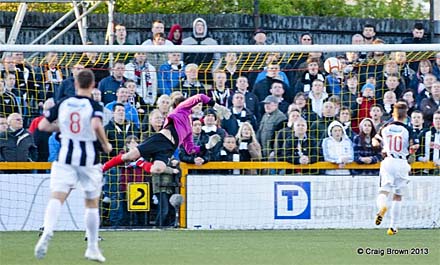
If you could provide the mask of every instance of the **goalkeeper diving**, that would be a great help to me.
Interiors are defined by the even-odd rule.
[[[103,169],[104,172],[123,163],[137,160],[136,165],[144,169],[147,173],[158,174],[164,173],[169,174],[178,174],[178,169],[167,167],[168,162],[178,147],[182,144],[187,154],[197,154],[204,150],[213,148],[221,139],[219,135],[212,135],[209,139],[208,143],[202,146],[196,146],[193,141],[190,116],[192,107],[201,102],[212,107],[222,116],[229,117],[230,113],[228,109],[216,103],[209,97],[203,94],[198,94],[186,99],[179,97],[175,99],[173,111],[166,118],[163,128],[157,133],[149,137],[134,149],[126,153],[117,155],[104,164]],[[145,160],[138,160],[141,156]]]

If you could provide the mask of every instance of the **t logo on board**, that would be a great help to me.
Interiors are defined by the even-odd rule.
[[[311,183],[307,181],[303,182],[291,181],[284,181],[280,182],[274,182],[274,219],[311,219],[311,200],[310,195]]]

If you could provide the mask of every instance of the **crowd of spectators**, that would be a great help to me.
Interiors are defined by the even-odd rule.
[[[111,68],[106,54],[86,53],[79,56],[49,52],[38,63],[26,61],[22,52],[6,53],[0,65],[0,161],[55,161],[59,146],[58,134],[47,134],[39,131],[37,125],[42,113],[66,97],[75,95],[74,80],[81,69],[90,68],[96,75],[96,87],[92,97],[103,105],[105,112],[104,124],[107,135],[114,148],[111,156],[129,149],[160,129],[176,95],[187,97],[200,93],[206,94],[218,103],[228,108],[231,113],[217,113],[212,109],[202,109],[201,105],[194,108],[192,113],[193,139],[196,144],[205,144],[211,135],[218,134],[222,140],[216,147],[197,156],[187,153],[182,149],[176,150],[175,160],[201,165],[213,161],[286,161],[293,164],[310,164],[321,160],[338,164],[340,169],[322,172],[315,170],[296,170],[295,173],[356,174],[377,174],[377,170],[344,170],[345,163],[373,164],[381,161],[381,150],[373,149],[371,139],[384,123],[390,121],[393,104],[400,100],[406,101],[410,108],[407,123],[420,140],[421,145],[416,154],[416,161],[432,161],[440,167],[440,51],[418,54],[401,51],[389,53],[377,52],[348,52],[336,55],[339,65],[338,70],[328,73],[323,70],[323,63],[329,56],[322,53],[229,53],[225,54],[213,53],[151,53],[117,54]],[[129,218],[124,205],[127,182],[134,181],[152,182],[152,193],[156,196],[159,207],[156,222],[162,224],[171,224],[172,207],[166,203],[173,192],[169,176],[152,176],[162,181],[155,182],[149,177],[132,177],[141,174],[133,163],[127,167],[112,169],[106,176],[103,202],[109,204],[111,209],[122,209],[104,224],[116,225],[145,224],[145,217],[135,215]],[[164,22],[157,20],[152,23],[151,36],[143,45],[216,45],[217,41],[210,37],[205,19],[196,18],[191,36],[185,37],[179,24],[173,24],[167,37]],[[352,36],[353,51],[360,44],[381,45],[384,41],[376,37],[375,26],[368,24],[363,27],[363,32]],[[401,43],[425,43],[423,25],[418,23],[414,26],[412,38],[406,39]],[[126,41],[127,31],[122,23],[115,26],[115,45],[132,45]],[[254,32],[254,45],[266,45],[268,31],[260,28]],[[298,37],[298,44],[314,45],[313,37],[309,32]],[[231,169],[219,172],[226,174],[257,174],[256,170],[235,171]],[[438,174],[439,170],[423,172],[427,174]],[[109,157],[103,155],[102,160],[106,161]]]

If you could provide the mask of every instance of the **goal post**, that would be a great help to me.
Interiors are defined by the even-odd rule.
[[[273,170],[300,169],[336,169],[337,165],[326,162],[320,162],[310,165],[294,165],[284,162],[210,162],[204,165],[198,166],[193,164],[181,163],[181,193],[184,198],[184,202],[180,209],[180,227],[191,229],[271,229],[314,228],[374,228],[372,220],[375,212],[374,198],[377,193],[378,176],[364,176],[360,175],[342,176],[311,176],[298,173],[287,175],[279,175],[273,174]],[[428,195],[432,190],[433,192],[440,183],[437,176],[411,176],[412,184],[408,192],[410,204],[413,208],[408,207],[403,214],[408,218],[415,218],[415,220],[406,220],[404,226],[408,228],[439,228],[440,214],[433,201],[440,201],[440,196],[434,194]],[[277,203],[288,203],[276,192],[280,185],[292,185],[297,187],[298,182],[313,183],[312,191],[319,190],[315,193],[307,189],[308,195],[303,194],[302,199],[308,198],[310,204],[318,203],[319,207],[306,210],[313,215],[320,211],[322,216],[308,217],[303,219],[309,220],[316,218],[321,221],[308,223],[307,221],[299,222],[287,222],[291,220],[297,220],[298,214],[294,215],[290,212],[276,212],[282,206]],[[433,162],[416,162],[411,164],[412,170],[433,169],[437,168]],[[352,163],[346,165],[346,169],[379,169],[379,164],[365,165]],[[242,172],[237,175],[219,175],[215,173],[203,175],[200,171],[212,172],[222,170],[236,169]],[[261,170],[266,170],[267,174],[253,175],[241,174],[248,169]],[[234,204],[241,205],[245,203],[254,210],[236,208]],[[335,213],[323,213],[323,207],[334,209]],[[237,219],[243,218],[247,221],[240,220],[236,222],[229,212],[235,212]],[[344,217],[342,211],[352,212],[348,218]],[[429,204],[426,208],[417,204],[422,202]],[[333,187],[328,188],[327,181],[331,182]],[[264,192],[253,190],[253,184],[256,190],[263,188]],[[348,223],[344,225],[339,223],[343,219]],[[339,199],[343,206],[335,205]],[[325,200],[333,201],[327,206]],[[341,213],[340,220],[334,217]],[[267,198],[261,200],[258,194]],[[265,205],[259,209],[259,202]],[[319,200],[315,200],[314,196],[320,196]],[[329,221],[323,220],[324,216],[328,217]],[[266,212],[268,208],[275,212]],[[189,171],[198,170],[196,174]],[[235,197],[231,201],[228,196]],[[258,217],[263,223],[259,224]],[[424,221],[420,215],[426,217]],[[367,218],[366,223],[361,220]],[[256,206],[250,206],[254,202]],[[272,195],[267,197],[267,193]],[[429,187],[430,182],[433,186]]]
[[[338,120],[345,129],[355,125],[359,128],[361,120],[371,117],[371,108],[376,104],[384,116],[376,121],[385,122],[391,118],[392,103],[382,103],[385,99],[388,65],[394,72],[388,76],[397,77],[399,82],[407,77],[404,89],[390,89],[395,95],[391,102],[403,97],[403,92],[410,90],[414,98],[427,92],[418,64],[431,65],[431,69],[440,65],[440,44],[385,44],[381,45],[225,45],[207,46],[103,45],[0,45],[0,51],[5,57],[1,80],[6,88],[10,90],[21,104],[16,106],[28,124],[42,114],[44,101],[55,95],[60,85],[71,75],[76,65],[81,65],[92,70],[100,80],[112,74],[114,62],[124,63],[124,78],[133,79],[136,84],[135,92],[145,101],[145,105],[137,105],[132,94],[128,102],[138,112],[139,118],[136,130],[107,129],[107,135],[122,135],[111,139],[116,154],[127,148],[125,140],[134,134],[140,142],[154,132],[150,119],[152,111],[159,108],[158,97],[168,98],[172,92],[180,92],[187,97],[185,67],[195,62],[189,61],[166,68],[169,53],[177,53],[184,58],[197,58],[198,81],[205,87],[196,93],[205,93],[212,97],[216,82],[214,73],[227,72],[227,88],[234,92],[238,76],[249,78],[248,92],[255,93],[256,87],[265,88],[254,98],[256,109],[245,120],[235,113],[236,128],[218,121],[226,135],[238,136],[238,128],[247,122],[254,126],[252,116],[255,116],[255,136],[261,144],[262,154],[257,158],[249,157],[234,162],[234,156],[226,162],[210,154],[208,162],[200,166],[181,160],[181,192],[185,199],[180,208],[180,226],[189,229],[250,229],[337,228],[345,213],[354,219],[344,219],[347,225],[341,228],[371,228],[364,221],[374,209],[374,197],[379,180],[380,152],[374,153],[377,162],[368,164],[353,162],[355,155],[343,163],[339,159],[342,155],[328,159],[324,151],[323,139],[330,137],[328,127],[333,120]],[[50,170],[50,162],[0,162],[0,192],[0,215],[4,230],[11,223],[32,220],[32,226],[19,226],[32,230],[39,224],[47,191],[47,175],[28,174],[24,176],[8,174],[9,170]],[[435,205],[440,204],[438,192],[438,165],[428,159],[431,141],[421,137],[421,147],[411,170],[410,204],[414,209],[405,208],[404,215],[415,220],[405,223],[404,227],[413,228],[438,227],[440,213]],[[106,173],[103,199],[101,205],[101,219],[109,222],[110,216],[125,211],[122,207],[127,204],[126,184],[137,181],[138,172],[121,179],[122,172],[131,166],[125,165]],[[272,78],[283,83],[284,118],[272,128],[260,127],[267,103],[273,103],[270,98],[266,101],[272,87],[262,83],[271,70],[269,65],[284,73]],[[299,204],[305,207],[305,193],[312,196],[310,216],[318,218],[317,222],[290,222],[289,212],[275,212],[283,202],[287,208],[300,196]],[[314,62],[328,96],[319,103],[308,101],[313,81],[307,75],[309,61]],[[299,144],[293,140],[295,132],[293,125],[300,117],[307,122],[306,142]],[[336,84],[342,89],[354,75],[357,79],[354,92],[348,99],[330,89]],[[348,65],[351,70],[340,69],[341,73],[326,73],[324,62],[330,57],[340,58],[339,63],[333,59],[327,64]],[[140,53],[146,53],[147,62],[151,62],[152,68],[137,68],[133,61]],[[16,63],[21,52],[26,59],[17,63],[30,70],[25,78],[20,67],[6,69],[8,65]],[[324,106],[329,101],[333,105],[331,120],[322,118]],[[210,111],[204,108],[194,112],[193,120],[199,120]],[[354,115],[347,121],[342,121],[339,115],[344,108]],[[0,115],[5,117],[15,107],[2,104]],[[349,52],[364,56],[362,60],[351,62],[347,57]],[[141,173],[143,182],[154,184],[154,177]],[[235,147],[239,150],[248,150],[249,142],[242,141]],[[18,86],[11,88],[6,82],[6,78],[14,79]],[[77,229],[82,223],[65,224],[66,229]],[[368,89],[373,90],[374,96],[361,96]],[[32,185],[45,186],[35,194]],[[72,210],[80,210],[79,204],[71,202]],[[102,155],[101,163],[108,161],[110,155]],[[336,145],[329,144],[326,150],[335,151]],[[299,162],[294,159],[306,155],[306,161]],[[289,121],[291,113],[296,111],[298,116]],[[298,188],[297,182],[305,183],[304,190]],[[157,225],[153,217],[149,216],[150,225]],[[230,64],[229,54],[235,54],[235,60]],[[17,187],[26,188],[24,193],[16,192]],[[353,144],[358,131],[349,137]],[[277,191],[285,194],[275,201]],[[38,184],[32,183],[34,175],[38,176]],[[203,133],[210,134],[209,128],[202,128]],[[19,213],[14,213],[15,205],[21,209]],[[113,111],[107,108],[111,121]],[[223,102],[230,109],[232,102]],[[220,154],[221,144],[215,148]],[[110,222],[103,227],[114,227]],[[168,110],[159,113],[165,117]],[[433,124],[425,124],[427,130]],[[152,196],[152,207],[156,207]]]

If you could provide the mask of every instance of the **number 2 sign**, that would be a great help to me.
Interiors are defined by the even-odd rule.
[[[128,207],[128,211],[149,211],[150,209],[150,194],[149,183],[128,183],[128,188],[127,192],[128,192],[127,196],[128,200],[127,199]]]

